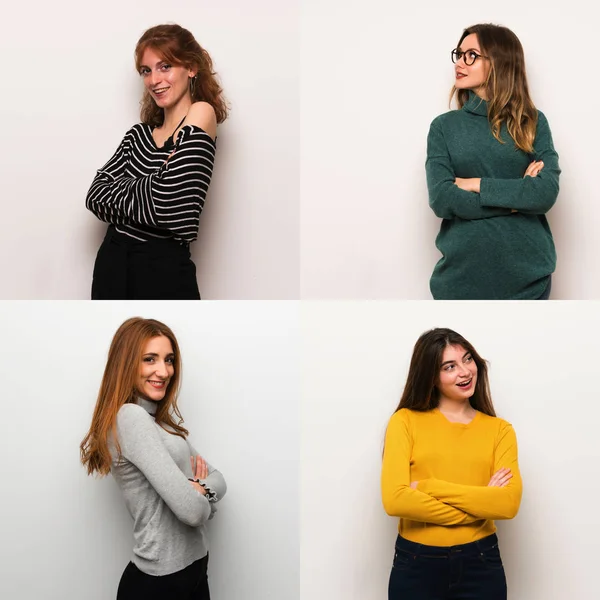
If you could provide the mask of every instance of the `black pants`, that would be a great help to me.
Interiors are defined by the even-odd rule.
[[[141,571],[131,562],[126,567],[119,584],[117,595],[117,600],[210,600],[210,596],[207,575],[208,555],[196,561],[184,569],[168,575],[160,576],[147,575]]]
[[[448,547],[427,546],[415,543],[398,536],[396,543],[394,561],[389,582],[388,595],[389,600],[507,600],[507,589],[505,575],[499,550],[497,536],[494,534],[476,542]]]
[[[126,300],[130,299],[151,300],[199,300],[200,296],[196,279],[196,268],[190,257],[189,247],[170,239],[159,239],[141,242],[117,232],[113,226],[109,226],[106,236],[98,252],[94,267],[91,300]]]

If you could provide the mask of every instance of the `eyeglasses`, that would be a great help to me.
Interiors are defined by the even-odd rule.
[[[458,62],[462,57],[467,66],[471,66],[475,63],[478,58],[488,58],[484,56],[479,54],[478,54],[473,50],[468,50],[465,52],[457,49],[453,49],[451,53],[452,61],[454,63]]]

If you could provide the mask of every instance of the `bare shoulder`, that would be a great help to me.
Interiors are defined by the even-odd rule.
[[[186,118],[185,124],[190,124],[201,128],[214,139],[216,138],[217,128],[217,121],[214,109],[208,102],[196,102],[191,105]]]

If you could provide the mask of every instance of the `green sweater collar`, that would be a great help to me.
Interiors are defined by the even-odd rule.
[[[471,89],[468,92],[469,95],[467,100],[463,106],[462,109],[473,114],[487,117],[488,113],[488,103],[475,94]]]

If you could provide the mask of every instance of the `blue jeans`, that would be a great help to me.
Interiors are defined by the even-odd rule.
[[[507,600],[506,580],[498,545],[498,537],[494,534],[475,542],[447,547],[429,546],[415,543],[398,536],[396,543],[394,561],[389,581],[388,600]]]

